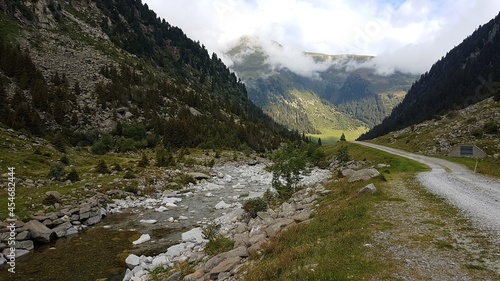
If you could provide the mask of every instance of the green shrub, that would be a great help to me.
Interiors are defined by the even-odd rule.
[[[186,185],[190,183],[196,183],[196,179],[193,176],[185,174],[181,174],[178,180],[179,184],[184,185]]]
[[[268,203],[263,199],[261,198],[253,198],[255,199],[250,199],[246,201],[243,205],[243,209],[253,218],[257,217],[257,213],[263,211],[267,210]]]
[[[219,233],[220,225],[215,223],[211,223],[203,228],[202,231],[203,238],[209,240],[204,249],[205,253],[211,256],[214,256],[218,254],[232,250],[235,242],[232,240],[223,236]]]
[[[61,180],[64,177],[65,173],[65,165],[59,161],[58,161],[53,164],[52,165],[48,176],[57,180]]]
[[[50,194],[46,196],[43,200],[43,204],[49,206],[54,205],[56,203],[61,203],[54,195]]]
[[[110,172],[107,166],[107,165],[104,160],[99,160],[98,163],[95,168],[95,172],[99,174],[109,174]]]
[[[348,148],[347,146],[343,146],[338,150],[336,158],[341,164],[344,164],[350,161],[350,156],[348,152]]]
[[[139,191],[138,187],[134,185],[128,185],[130,186],[126,186],[124,190],[127,192],[134,193],[132,194],[137,194]]]
[[[484,125],[484,132],[487,134],[497,134],[499,130],[499,125],[495,122],[489,122]]]
[[[70,161],[67,155],[63,155],[60,159],[59,161],[64,164],[67,165],[71,164],[70,163]]]
[[[78,173],[77,172],[74,168],[70,171],[70,173],[66,176],[66,180],[70,180],[72,182],[76,182],[81,180]]]
[[[119,165],[121,164],[116,163],[112,166],[112,170],[115,171],[119,172],[123,170],[121,166]]]
[[[123,178],[126,179],[132,179],[136,178],[136,177],[132,171],[128,170],[127,170],[124,175]]]
[[[149,166],[149,160],[145,154],[143,152],[142,155],[141,159],[138,163],[138,167],[145,167]]]
[[[66,151],[66,147],[67,143],[64,137],[60,134],[56,134],[53,138],[51,142],[51,143],[54,147],[54,148],[60,152],[65,153]]]
[[[107,153],[110,149],[103,141],[99,140],[92,145],[91,150],[92,153],[98,155],[103,155]]]

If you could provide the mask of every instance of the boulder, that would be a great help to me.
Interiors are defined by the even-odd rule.
[[[241,259],[238,257],[232,257],[226,259],[221,262],[209,272],[210,279],[215,280],[217,279],[220,273],[232,271],[231,270],[241,263]]]
[[[301,222],[305,221],[309,219],[311,215],[311,212],[309,211],[302,211],[302,212],[293,216],[293,220],[296,222]]]
[[[203,277],[205,273],[203,269],[198,269],[200,270],[196,270],[195,272],[188,275],[184,277],[183,281],[195,281],[199,280]]]
[[[83,222],[83,224],[89,226],[94,225],[100,222],[101,220],[101,216],[100,214],[89,218]]]
[[[220,209],[227,209],[231,207],[231,204],[228,204],[223,201],[221,201],[215,205],[215,209],[219,210]]]
[[[343,177],[351,177],[356,171],[352,169],[344,169],[340,171],[342,172],[341,173]]]
[[[181,234],[182,243],[183,242],[191,242],[200,243],[204,241],[205,239],[203,238],[202,229],[198,227],[199,228],[195,228]]]
[[[285,219],[279,219],[274,222],[274,223],[267,227],[265,231],[266,231],[267,236],[270,238],[274,237],[282,228],[294,223],[294,221],[293,219],[289,219],[283,218]]]
[[[23,232],[18,233],[15,239],[19,241],[23,240],[27,240],[31,238],[30,232],[28,231],[21,231]]]
[[[240,246],[228,252],[227,251],[224,255],[228,258],[233,257],[240,257],[244,258],[249,256],[249,254],[246,246]]]
[[[34,249],[34,244],[32,240],[27,240],[23,241],[17,241],[15,245],[16,249],[19,250],[25,250],[30,251]]]
[[[26,223],[24,227],[28,229],[30,233],[32,239],[39,242],[46,243],[50,242],[53,237],[55,234],[53,231],[43,224],[41,223],[37,220],[32,220],[27,223]]]
[[[46,196],[53,196],[54,198],[59,200],[60,198],[61,200],[61,194],[57,191],[48,191],[44,194],[46,194]]]
[[[136,240],[132,242],[135,245],[141,244],[145,242],[150,240],[151,238],[149,234],[142,234],[139,239]]]
[[[367,185],[359,190],[358,193],[374,194],[377,190],[377,189],[373,183],[371,183]]]
[[[377,170],[373,168],[368,168],[370,169],[365,169],[357,171],[349,178],[348,182],[352,183],[353,182],[370,180],[370,179],[380,175],[380,174]]]
[[[72,224],[70,222],[66,222],[62,224],[61,224],[56,227],[52,229],[55,233],[58,238],[66,236],[67,230],[72,227]]]
[[[133,269],[140,264],[140,259],[137,255],[131,254],[126,258],[125,262],[130,269]]]
[[[206,180],[211,178],[212,177],[203,173],[197,172],[191,172],[193,173],[188,173],[187,175],[192,177],[196,179],[197,180]]]

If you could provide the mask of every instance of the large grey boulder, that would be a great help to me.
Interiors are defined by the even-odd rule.
[[[140,260],[139,256],[132,254],[131,254],[126,258],[125,262],[130,269],[133,269],[140,264]]]
[[[30,231],[31,237],[34,240],[40,242],[47,243],[51,241],[55,234],[53,230],[50,229],[46,226],[37,220],[32,220],[27,223],[23,226],[26,228]]]
[[[348,182],[352,183],[353,182],[370,180],[370,179],[380,175],[380,174],[376,169],[372,168],[367,168],[369,169],[363,169],[355,172],[348,180]]]
[[[227,272],[231,271],[233,269],[238,265],[240,264],[241,260],[239,257],[231,257],[227,259],[226,259],[218,264],[218,265],[211,270],[209,274],[211,280],[216,280],[220,273]]]
[[[72,225],[70,222],[66,222],[62,224],[61,224],[56,227],[52,229],[55,233],[58,238],[63,237],[66,235],[68,229],[72,227]]]
[[[359,190],[358,193],[363,194],[363,193],[368,194],[374,194],[377,190],[377,189],[373,183],[371,183],[367,185]]]

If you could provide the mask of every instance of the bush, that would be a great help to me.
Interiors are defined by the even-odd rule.
[[[67,174],[66,180],[70,180],[72,182],[76,182],[81,180],[78,173],[77,172],[74,168],[73,168],[68,175]]]
[[[110,172],[107,166],[107,165],[104,160],[99,160],[99,161],[95,168],[95,172],[99,174],[109,174]]]
[[[43,204],[49,206],[54,205],[56,203],[61,203],[54,195],[50,194],[46,196],[43,201]]]
[[[146,138],[146,133],[147,131],[145,126],[141,123],[131,123],[133,124],[128,124],[124,126],[123,127],[123,134],[125,137],[133,139],[137,141],[142,140]]]
[[[203,238],[209,240],[204,249],[205,253],[211,256],[214,256],[218,254],[232,250],[234,246],[234,241],[227,238],[223,236],[219,233],[220,225],[215,223],[211,223],[203,228],[202,231]]]
[[[130,186],[126,186],[124,190],[127,192],[134,193],[132,194],[137,194],[139,191],[138,187],[134,185],[132,187],[132,185]]]
[[[347,146],[343,146],[338,150],[336,158],[340,163],[340,164],[344,164],[350,161],[350,156],[348,152],[348,148]]]
[[[188,185],[190,183],[196,183],[196,179],[193,176],[185,174],[181,174],[179,177],[179,181],[178,179],[179,184],[184,185]]]
[[[126,179],[133,179],[137,177],[133,174],[133,172],[129,170],[127,170],[124,175],[123,178]]]
[[[143,152],[142,155],[141,159],[138,163],[138,167],[145,167],[149,166],[149,160],[145,154]]]
[[[497,134],[499,130],[499,125],[495,122],[489,122],[484,125],[484,132],[487,134]]]
[[[61,157],[59,161],[64,164],[67,165],[71,164],[70,163],[70,161],[67,155],[65,155]]]
[[[268,203],[263,199],[261,198],[253,198],[255,199],[250,199],[245,202],[243,206],[243,209],[249,214],[251,218],[253,218],[257,217],[257,213],[263,211],[267,210]]]
[[[65,165],[59,161],[57,161],[52,165],[48,176],[57,180],[61,180],[64,177],[65,173]]]
[[[119,165],[121,164],[116,163],[112,166],[112,170],[115,171],[119,172],[123,170],[121,166]]]
[[[98,155],[103,155],[107,153],[110,149],[103,141],[100,140],[98,141],[92,145],[91,150],[92,153]]]
[[[54,148],[60,152],[65,153],[66,151],[66,141],[64,137],[60,134],[56,134],[58,135],[55,135],[51,142],[51,143],[54,147]]]

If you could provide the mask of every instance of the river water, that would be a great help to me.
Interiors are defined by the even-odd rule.
[[[193,228],[205,225],[239,207],[247,199],[261,196],[266,190],[271,188],[272,174],[265,170],[265,164],[250,165],[238,163],[228,163],[213,168],[213,177],[179,191],[166,192],[149,198],[141,197],[116,200],[109,209],[117,213],[111,214],[95,227],[88,229],[83,233],[67,238],[59,239],[50,245],[41,246],[25,260],[16,262],[16,274],[9,274],[3,268],[0,274],[0,280],[41,280],[62,281],[95,280],[101,278],[107,278],[111,281],[122,279],[126,266],[123,261],[130,252],[139,255],[153,256],[166,251],[168,247],[180,243],[181,234]],[[330,171],[316,169],[303,179],[302,184],[306,185],[321,181],[329,177]],[[143,234],[149,234],[152,239],[137,246],[130,243]]]

